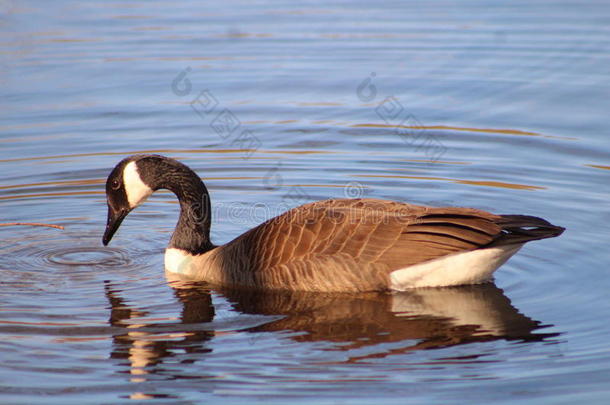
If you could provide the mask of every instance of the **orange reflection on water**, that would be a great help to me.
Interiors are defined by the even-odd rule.
[[[554,139],[573,140],[578,140],[574,138],[559,136],[542,134],[534,132],[520,130],[501,128],[485,128],[465,127],[438,125],[422,125],[410,126],[386,124],[365,123],[363,124],[355,124],[350,126],[354,128],[400,128],[422,130],[436,130],[449,131],[472,132],[494,134],[504,134],[520,136],[529,136],[550,138]]]
[[[254,150],[249,149],[151,149],[147,150],[137,150],[118,152],[105,152],[85,153],[61,155],[40,156],[20,158],[0,159],[0,163],[22,161],[33,161],[57,159],[85,157],[110,156],[121,156],[125,157],[134,154],[221,154],[243,154]],[[256,153],[279,154],[292,154],[296,155],[313,154],[330,154],[335,152],[316,150],[265,150],[257,149]],[[223,156],[223,159],[227,158]]]
[[[496,181],[482,181],[468,180],[445,178],[440,177],[420,176],[394,175],[356,175],[353,177],[370,178],[399,178],[420,180],[424,180],[445,181],[459,184],[463,184],[479,186],[493,187],[515,189],[535,190],[542,189],[546,189],[546,187],[513,183],[500,182]]]

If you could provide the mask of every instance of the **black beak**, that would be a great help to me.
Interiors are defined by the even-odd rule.
[[[128,210],[122,210],[114,211],[109,205],[108,210],[107,226],[104,233],[102,241],[106,247],[120,226],[123,220],[129,212]]]

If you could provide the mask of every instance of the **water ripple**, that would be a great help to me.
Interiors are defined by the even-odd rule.
[[[131,264],[131,260],[126,252],[118,248],[105,248],[88,246],[86,247],[62,248],[54,251],[43,251],[41,255],[42,260],[52,265],[71,266],[82,266],[111,267],[123,267]]]
[[[81,234],[64,232],[60,235],[45,233],[32,234],[28,232],[23,235],[19,234],[12,238],[5,238],[5,244],[0,250],[0,267],[2,274],[1,284],[5,287],[20,289],[50,290],[63,287],[67,284],[78,285],[79,289],[96,288],[101,278],[125,277],[132,278],[136,275],[146,274],[147,264],[156,253],[130,245],[119,247],[102,247],[98,237],[86,236]],[[155,274],[161,270],[154,268]]]

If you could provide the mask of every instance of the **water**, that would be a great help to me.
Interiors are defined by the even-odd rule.
[[[65,226],[65,230],[26,226],[0,227],[0,403],[111,403],[149,400],[164,403],[241,402],[310,403],[506,403],[521,400],[542,403],[606,403],[610,397],[610,316],[608,253],[610,149],[607,139],[610,9],[606,2],[388,2],[384,3],[272,2],[55,2],[7,1],[0,4],[0,222],[39,222]],[[171,193],[158,193],[128,217],[108,248],[101,245],[106,213],[103,184],[111,168],[124,156],[137,152],[161,152],[186,162],[206,180],[214,205],[213,241],[221,243],[292,206],[329,197],[378,197],[426,204],[470,206],[499,212],[539,215],[568,229],[560,238],[530,243],[497,273],[495,284],[390,295],[248,294],[165,279],[162,255],[179,209]]]

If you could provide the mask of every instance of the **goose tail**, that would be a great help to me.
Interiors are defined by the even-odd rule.
[[[559,236],[564,232],[565,228],[560,226],[554,225],[547,221],[539,217],[524,215],[500,215],[500,219],[495,222],[502,228],[502,232],[499,238],[492,243],[494,246],[519,243],[523,243],[531,241],[555,237]]]

